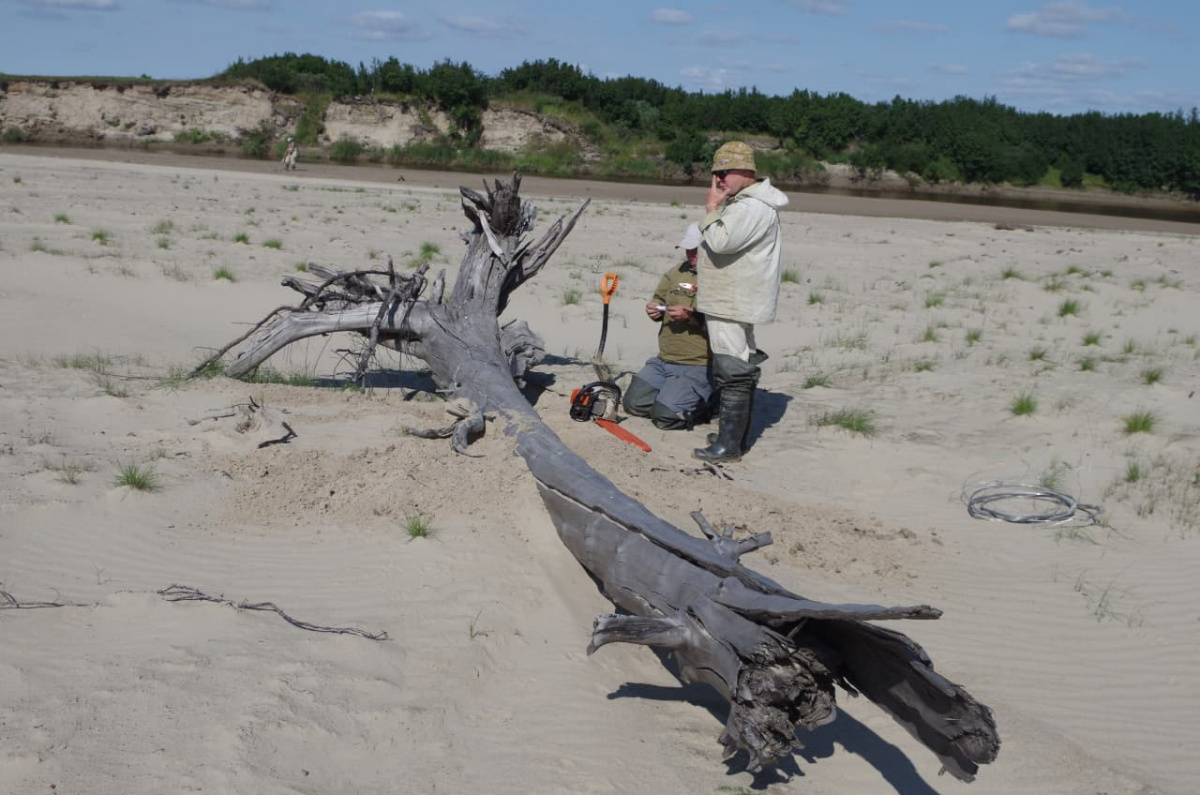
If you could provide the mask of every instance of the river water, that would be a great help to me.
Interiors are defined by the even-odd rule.
[[[821,195],[834,195],[901,200],[914,200],[1011,208],[1062,213],[1091,214],[1200,224],[1200,202],[1178,202],[1178,206],[1168,206],[1164,203],[1148,203],[1110,204],[1100,201],[1074,201],[1056,198],[1034,198],[1026,196],[941,194],[935,193],[922,194],[900,191],[885,191],[829,188],[799,188],[799,192]]]
[[[1114,196],[1114,202],[1033,197],[1019,194],[975,195],[922,193],[845,188],[785,187],[792,211],[884,218],[888,217],[989,223],[994,225],[1081,227],[1200,235],[1200,202],[1142,201]],[[177,168],[220,169],[259,173],[281,173],[279,163],[244,157],[238,150],[204,151],[182,145],[165,144],[151,149],[136,147],[78,147],[27,144],[0,148],[12,154],[148,164]],[[702,215],[707,184],[639,183],[611,180],[522,176],[523,191],[528,195],[673,204],[683,208],[698,207]],[[465,184],[477,191],[483,187],[482,180],[507,179],[511,174],[434,170],[364,163],[352,165],[301,162],[291,178],[335,179],[453,189]]]

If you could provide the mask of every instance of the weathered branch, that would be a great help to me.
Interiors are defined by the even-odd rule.
[[[318,625],[296,619],[271,602],[249,602],[245,600],[238,602],[220,597],[215,597],[189,586],[174,584],[156,592],[169,602],[188,601],[206,601],[229,606],[242,610],[274,612],[289,624],[298,628],[314,632],[357,635],[371,640],[381,641],[390,640],[386,632],[374,633],[351,627],[334,627]]]
[[[21,601],[7,591],[0,590],[0,609],[37,609],[67,607],[94,607],[94,604],[56,601],[51,602],[41,601]]]
[[[733,538],[734,525],[726,525],[719,533],[708,521],[701,512],[695,511],[690,514],[706,537],[711,541],[716,552],[726,558],[731,562],[737,562],[742,555],[773,544],[773,538],[769,532],[758,534],[739,540]]]
[[[448,406],[447,411],[460,419],[450,425],[433,429],[419,429],[407,426],[402,427],[403,433],[420,438],[428,439],[451,438],[453,450],[461,454],[468,455],[467,450],[471,440],[482,434],[485,428],[485,416],[478,406],[466,401],[458,401]]]
[[[261,333],[244,352],[227,367],[226,372],[233,377],[245,375],[268,359],[272,355],[292,343],[308,337],[342,331],[366,332],[378,317],[381,303],[357,305],[340,311],[302,312],[296,311],[275,319],[273,323],[261,329]],[[404,319],[407,333],[417,338],[430,321],[423,304],[417,303]],[[393,326],[385,315],[379,329],[398,336],[402,333],[401,328]]]
[[[389,256],[389,269],[388,273],[391,287],[381,303],[378,313],[369,330],[368,342],[361,353],[353,380],[360,385],[364,384],[367,370],[379,340],[380,327],[386,315],[391,315],[390,324],[402,329],[409,312],[423,289],[425,284],[424,276],[428,268],[428,263],[422,263],[413,278],[402,282],[397,279]],[[404,309],[398,321],[393,317],[402,300]]]
[[[273,310],[241,336],[236,338],[217,350],[197,365],[189,375],[193,377],[197,376],[213,364],[219,361],[231,350],[252,336],[283,312],[295,312],[302,311],[299,307],[281,306]]]

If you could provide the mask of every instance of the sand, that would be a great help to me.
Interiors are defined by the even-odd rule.
[[[318,387],[170,378],[292,296],[278,281],[302,263],[405,266],[425,248],[446,269],[461,256],[458,182],[366,179],[363,171],[315,167],[292,173],[215,161],[122,163],[0,151],[0,588],[23,603],[59,602],[65,607],[0,610],[0,792],[133,793],[657,792],[1180,793],[1194,792],[1200,741],[1200,412],[1195,394],[1200,374],[1200,236],[1131,222],[1122,230],[1032,214],[1029,229],[995,229],[996,215],[972,221],[870,217],[869,199],[830,215],[807,208],[784,214],[787,276],[777,321],[758,330],[768,353],[749,455],[719,480],[689,458],[705,431],[664,433],[635,418],[625,424],[654,447],[648,455],[566,415],[569,391],[592,376],[587,363],[600,336],[600,275],[619,272],[605,357],[629,374],[654,352],[654,329],[641,308],[700,206],[694,193],[611,195],[584,185],[526,183],[542,223],[594,198],[569,241],[504,314],[529,320],[552,354],[538,370],[553,381],[536,408],[563,440],[658,514],[691,529],[690,510],[776,537],[747,563],[809,598],[940,606],[943,619],[899,626],[928,649],[939,670],[994,708],[1004,748],[972,785],[938,776],[939,762],[869,702],[840,695],[841,715],[778,770],[756,776],[720,759],[721,700],[702,687],[682,687],[650,649],[613,646],[585,655],[592,617],[611,608],[558,540],[523,466],[502,434],[490,431],[467,458],[399,430],[444,424],[443,403],[421,392],[420,364],[386,355],[369,391],[343,389],[351,340],[334,336],[298,343],[271,362],[282,373],[317,377]],[[1100,526],[987,522],[969,516],[962,495],[984,481],[1050,483],[1082,503],[1102,506]],[[302,631],[273,614],[204,602],[169,602],[157,593],[176,583],[236,602],[271,602],[301,622],[387,633],[389,640]],[[242,432],[230,408],[254,399],[297,430],[292,442],[259,448],[271,428]],[[869,437],[817,421],[846,408],[874,419]],[[114,485],[131,466],[155,473],[157,492]],[[1150,432],[1126,433],[1126,419],[1140,411],[1155,419]],[[419,514],[433,530],[413,539],[404,524]],[[1011,409],[1023,394],[1037,403],[1026,416]]]

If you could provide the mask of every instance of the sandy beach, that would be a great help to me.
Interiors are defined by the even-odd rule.
[[[344,389],[353,340],[335,335],[297,343],[270,362],[305,385],[177,378],[204,356],[295,296],[278,281],[311,263],[345,269],[410,264],[424,253],[452,274],[462,252],[458,184],[479,188],[480,176],[311,166],[285,174],[274,164],[192,158],[92,159],[0,149],[0,588],[19,604],[0,602],[0,792],[105,795],[194,791],[230,793],[922,793],[1191,794],[1200,775],[1200,587],[1200,238],[1195,225],[947,205],[936,211],[802,196],[784,217],[786,277],[777,321],[758,330],[766,361],[748,456],[718,479],[689,456],[709,428],[669,433],[633,417],[624,424],[654,448],[646,454],[567,414],[570,390],[593,378],[589,362],[601,334],[600,276],[618,272],[605,356],[627,377],[655,352],[655,328],[641,311],[686,225],[702,217],[702,190],[525,180],[523,194],[538,207],[538,229],[590,197],[592,203],[550,265],[520,291],[502,319],[523,318],[547,341],[539,413],[564,442],[658,515],[694,531],[690,511],[776,540],[746,563],[797,592],[818,600],[936,605],[942,619],[896,626],[924,646],[941,672],[993,708],[1004,747],[971,785],[939,774],[939,761],[871,703],[839,693],[840,714],[779,769],[756,775],[720,760],[725,704],[707,688],[681,685],[650,649],[616,645],[586,655],[593,617],[612,608],[558,539],[528,474],[505,436],[491,428],[466,457],[400,429],[444,425],[446,404],[426,392],[420,362],[385,353],[367,391]],[[970,517],[964,496],[986,483],[1046,485],[1097,511],[1099,522],[1019,523]],[[270,612],[160,596],[172,584],[235,602],[269,602],[301,622],[386,636],[306,632]],[[253,399],[297,432],[290,442],[259,447],[273,429],[240,427],[236,407]],[[866,435],[829,423],[839,412],[869,422]],[[154,476],[153,491],[116,483],[133,470]],[[418,515],[432,527],[428,537],[410,537],[405,524]]]

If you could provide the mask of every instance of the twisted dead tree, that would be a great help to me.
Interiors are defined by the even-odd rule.
[[[555,222],[533,242],[534,209],[519,200],[519,175],[508,184],[498,181],[483,194],[462,188],[463,209],[473,227],[462,235],[468,247],[448,296],[441,275],[429,286],[422,271],[406,279],[387,273],[315,271],[324,280],[319,286],[284,280],[306,295],[300,306],[279,308],[249,334],[218,352],[221,357],[239,342],[250,341],[226,369],[232,375],[246,374],[291,342],[317,334],[345,330],[424,360],[439,388],[455,399],[459,418],[451,427],[427,435],[451,436],[459,452],[484,428],[484,413],[496,413],[531,471],[562,541],[623,613],[596,618],[589,653],[616,641],[669,649],[684,681],[709,683],[731,703],[728,719],[720,738],[729,756],[745,748],[753,771],[776,762],[798,748],[797,727],[812,730],[836,717],[835,685],[876,702],[940,759],[951,774],[968,781],[999,752],[999,739],[990,709],[937,672],[923,649],[905,635],[867,622],[895,619],[935,619],[942,613],[934,608],[818,603],[800,596],[741,564],[740,556],[770,543],[769,533],[734,540],[731,527],[715,529],[699,513],[693,514],[704,537],[694,536],[656,516],[569,450],[538,416],[519,389],[527,369],[542,358],[542,341],[523,323],[497,324],[510,294],[543,269],[588,204]]]

